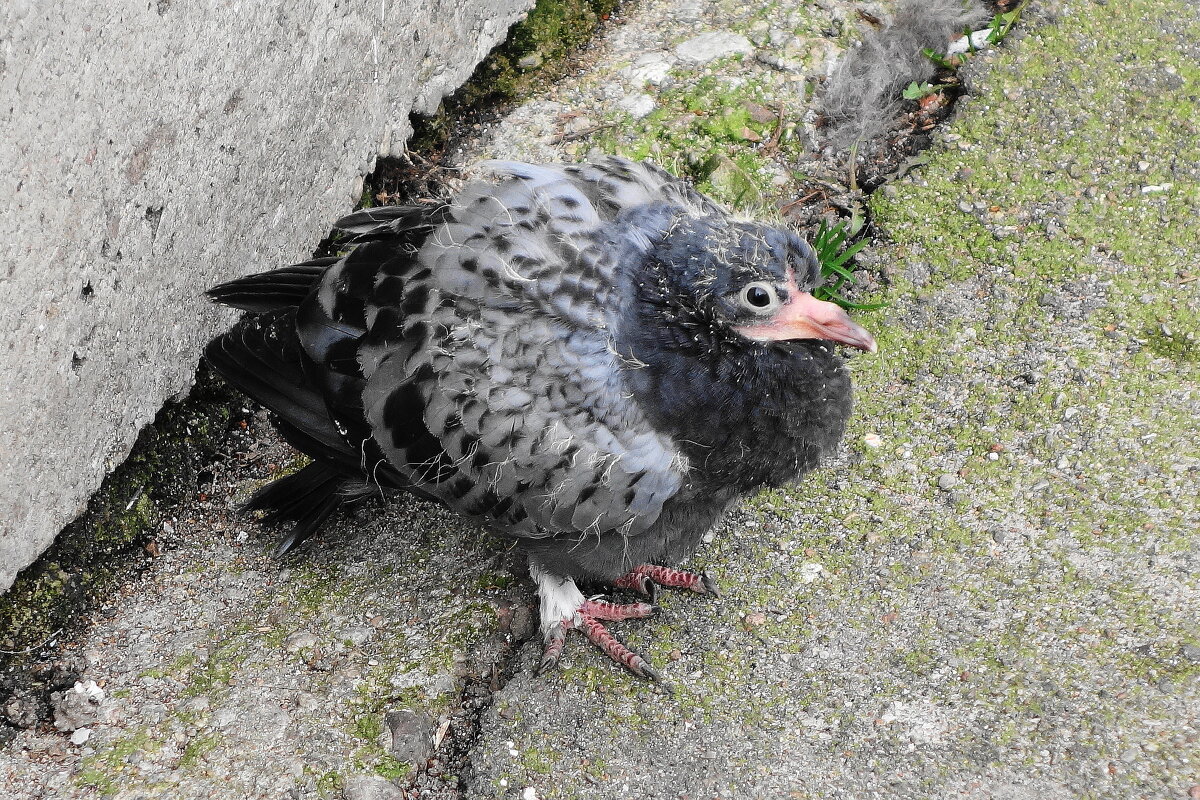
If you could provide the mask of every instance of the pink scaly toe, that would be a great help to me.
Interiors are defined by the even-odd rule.
[[[652,599],[656,597],[658,586],[691,590],[698,593],[719,597],[720,593],[714,579],[706,573],[697,573],[685,570],[650,564],[643,564],[613,582],[615,588],[630,589]]]

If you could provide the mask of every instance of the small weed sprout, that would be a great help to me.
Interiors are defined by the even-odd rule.
[[[833,302],[847,310],[872,310],[884,307],[884,303],[859,304],[849,301],[840,293],[843,286],[856,283],[852,268],[846,264],[869,243],[864,238],[845,247],[850,234],[844,222],[839,222],[830,227],[823,220],[812,243],[820,266],[821,276],[826,282],[814,291],[813,295],[819,299]]]
[[[951,84],[943,84],[919,83],[913,80],[902,92],[902,96],[908,100],[920,100],[925,97],[932,95],[942,90],[951,86]]]
[[[1018,6],[1009,12],[998,14],[992,19],[989,25],[989,34],[986,40],[992,44],[999,44],[1006,38],[1028,4],[1030,0],[1023,0]]]

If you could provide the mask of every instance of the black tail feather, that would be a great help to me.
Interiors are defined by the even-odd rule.
[[[232,330],[214,339],[205,350],[205,359],[227,380],[256,401],[275,412],[279,418],[278,428],[286,440],[299,450],[337,465],[350,474],[360,473],[361,454],[350,447],[331,418],[324,399],[305,376],[302,352],[294,331],[294,311],[289,309],[247,318],[238,323]]]
[[[340,219],[334,224],[335,228],[349,235],[349,240],[355,242],[401,235],[417,231],[427,230],[442,221],[448,213],[448,206],[384,206],[362,209]]]
[[[297,306],[306,298],[328,268],[338,261],[339,257],[325,257],[270,271],[247,276],[220,284],[207,291],[208,296],[217,302],[250,312],[267,312]]]
[[[312,462],[297,472],[275,480],[260,489],[241,507],[246,512],[259,510],[265,512],[262,521],[268,524],[293,524],[277,547],[275,555],[282,555],[304,541],[332,515],[352,493],[347,491],[348,478],[337,469],[321,462]]]

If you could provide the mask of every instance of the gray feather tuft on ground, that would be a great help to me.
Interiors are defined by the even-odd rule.
[[[944,54],[948,44],[965,30],[971,30],[987,19],[987,12],[977,0],[904,0],[889,23],[866,36],[862,44],[847,51],[835,67],[826,84],[817,108],[828,121],[827,143],[838,149],[850,148],[855,142],[870,141],[889,133],[898,112],[903,88],[913,81],[924,82],[934,75],[935,65],[922,51],[925,47]]]

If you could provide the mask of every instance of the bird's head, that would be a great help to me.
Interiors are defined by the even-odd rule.
[[[833,303],[817,299],[811,294],[822,278],[814,250],[796,234],[758,223],[678,217],[651,248],[643,289],[664,312],[707,341],[738,339],[760,343],[823,340],[873,352],[877,347],[870,333],[851,320],[843,309]]]

